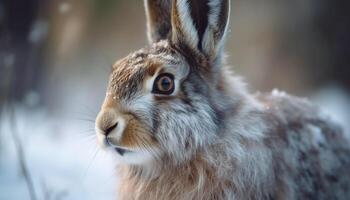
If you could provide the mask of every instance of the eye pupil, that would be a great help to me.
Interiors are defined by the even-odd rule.
[[[165,77],[161,79],[161,89],[165,91],[169,90],[171,85],[171,83],[168,77]]]

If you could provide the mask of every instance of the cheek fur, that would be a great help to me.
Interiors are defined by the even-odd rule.
[[[160,120],[156,135],[160,144],[169,157],[174,158],[174,161],[179,162],[190,158],[197,149],[206,145],[209,144],[216,135],[217,130],[217,126],[215,122],[215,116],[210,106],[201,97],[201,101],[192,101],[192,106],[190,109],[183,104],[175,101],[162,106],[160,105],[158,116]]]
[[[128,116],[127,122],[127,126],[126,126],[123,134],[122,135],[120,142],[121,146],[123,146],[132,149],[157,148],[157,143],[155,139],[143,125],[138,120],[131,116]]]

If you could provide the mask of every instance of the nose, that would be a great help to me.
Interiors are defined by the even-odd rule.
[[[106,127],[105,131],[104,129],[103,132],[104,133],[106,137],[107,136],[118,126],[118,122],[114,122],[116,123],[110,126],[111,127]]]
[[[125,120],[123,115],[118,112],[114,109],[102,109],[98,115],[96,119],[95,127],[97,135],[97,138],[100,144],[105,147],[110,146],[118,146],[121,138],[124,131],[125,125]]]

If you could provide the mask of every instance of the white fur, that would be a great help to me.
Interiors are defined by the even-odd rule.
[[[115,152],[113,151],[116,151],[112,148],[109,149],[109,150],[115,157],[120,163],[131,165],[135,165],[142,166],[146,167],[152,165],[152,163],[154,160],[154,154],[157,154],[157,149],[150,149],[147,151],[142,150],[144,149],[132,149],[131,152],[124,153],[124,155],[122,156]]]
[[[147,18],[149,18],[148,17],[150,13],[149,14],[148,0],[144,0],[144,4],[146,15]],[[149,43],[152,43],[152,40],[151,31],[147,31],[147,36]],[[150,23],[146,23],[147,27],[147,30],[151,30],[151,25]],[[146,19],[149,21],[150,19]]]
[[[194,49],[197,47],[198,41],[199,41],[197,32],[194,25],[193,21],[190,14],[189,6],[187,0],[178,0],[177,3],[177,8],[181,22],[182,29],[184,32],[187,43]]]

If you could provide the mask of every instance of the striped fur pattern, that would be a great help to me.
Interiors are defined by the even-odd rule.
[[[350,144],[345,138],[340,127],[309,102],[277,91],[267,94],[249,94],[241,80],[222,65],[222,52],[228,21],[230,2],[226,0],[145,0],[148,32],[150,46],[135,52],[116,62],[110,76],[106,96],[96,120],[97,139],[101,147],[109,151],[119,159],[118,170],[118,199],[127,200],[146,200],[167,199],[172,200],[209,199],[350,199]],[[170,94],[160,95],[154,92],[153,88],[158,76],[164,74],[173,74],[174,91]]]

